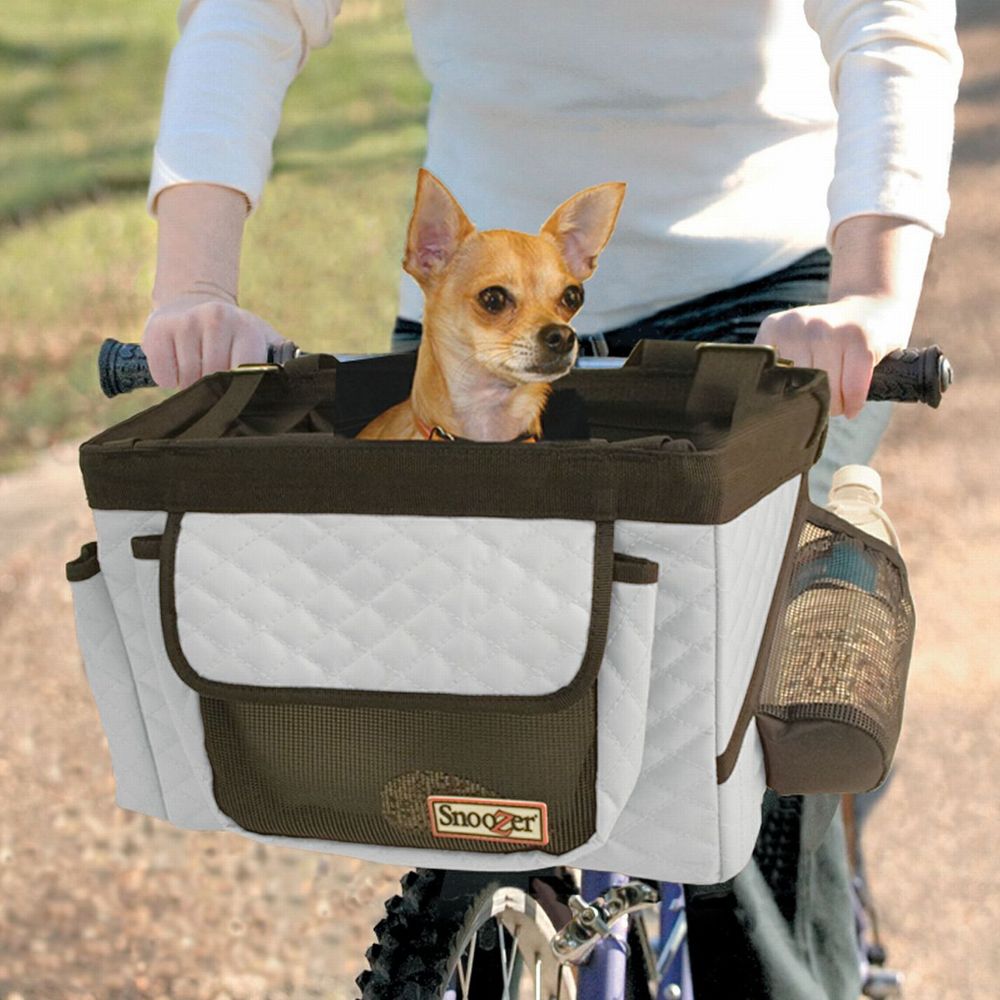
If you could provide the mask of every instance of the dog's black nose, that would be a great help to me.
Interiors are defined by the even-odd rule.
[[[567,325],[555,324],[549,324],[542,328],[538,335],[541,342],[547,349],[559,354],[565,354],[571,351],[576,339],[575,331]]]

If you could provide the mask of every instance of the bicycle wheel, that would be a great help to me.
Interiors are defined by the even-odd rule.
[[[402,893],[386,901],[387,915],[375,926],[376,942],[365,952],[371,967],[356,978],[364,1000],[534,1000],[538,995],[548,1000],[575,1000],[576,992],[572,969],[556,960],[549,943],[555,932],[551,912],[559,922],[567,893],[575,890],[560,872],[532,873],[458,873],[419,868],[401,878]]]

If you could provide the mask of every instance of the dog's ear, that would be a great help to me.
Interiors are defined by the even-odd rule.
[[[607,243],[614,229],[626,189],[625,182],[609,182],[584,189],[567,200],[555,210],[539,231],[555,240],[572,274],[580,281],[590,278],[596,267],[597,257]]]
[[[475,228],[467,217],[459,204],[442,182],[426,169],[420,168],[414,206],[408,229],[406,249],[403,264],[404,270],[420,282],[427,281],[442,270],[462,242]]]

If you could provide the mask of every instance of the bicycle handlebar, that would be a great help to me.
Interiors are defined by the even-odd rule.
[[[942,395],[953,382],[953,371],[950,363],[936,344],[923,349],[907,348],[892,352],[875,366],[867,398],[872,401],[921,402],[935,408],[940,404]],[[141,344],[121,342],[109,337],[102,343],[98,358],[99,381],[103,392],[109,398],[143,387],[155,386]],[[306,354],[289,340],[276,347],[268,347],[267,364],[281,364]],[[580,367],[592,367],[585,362],[594,361],[593,367],[614,367],[625,359],[595,359],[583,358]],[[340,355],[341,360],[375,356],[371,355]]]

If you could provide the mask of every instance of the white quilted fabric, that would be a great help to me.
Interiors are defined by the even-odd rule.
[[[176,555],[175,588],[180,644],[194,671],[210,679],[244,684],[472,694],[546,694],[567,684],[578,671],[587,644],[592,596],[594,523],[578,521],[317,514],[188,514],[182,520]]]
[[[118,804],[124,808],[156,816],[164,816],[165,812],[155,765],[128,658],[102,572],[85,580],[71,582],[76,630],[85,671],[109,745]]]
[[[598,677],[598,740],[596,796],[597,800],[595,844],[606,840],[633,790],[640,772],[643,750],[643,737],[648,700],[654,616],[657,588],[653,585],[641,585],[616,582],[612,588],[612,599],[605,656]]]
[[[176,825],[192,829],[216,828],[218,811],[210,793],[193,767],[182,737],[188,725],[179,723],[168,695],[185,687],[174,673],[171,678],[158,670],[152,643],[162,641],[161,629],[150,633],[142,605],[142,593],[137,583],[137,560],[131,555],[131,536],[162,533],[167,518],[164,512],[95,510],[93,514],[98,534],[98,556],[126,647],[149,742],[155,762],[166,819]],[[197,753],[204,759],[204,748],[200,745]]]
[[[460,851],[408,849],[260,835],[241,830],[215,807],[196,696],[179,681],[166,659],[159,628],[155,561],[132,560],[128,538],[161,530],[165,516],[159,512],[95,511],[101,562],[119,621],[129,624],[123,633],[168,819],[181,827],[230,829],[252,839],[386,863],[487,871],[520,870],[562,863],[674,881],[713,882],[733,876],[748,860],[757,833],[764,782],[763,762],[755,727],[748,728],[735,773],[720,787],[715,780],[715,754],[727,742],[754,662],[800,481],[786,482],[728,525],[710,526],[621,522],[616,525],[615,549],[659,562],[659,586],[616,584],[607,655],[599,681],[598,834],[587,844],[560,857],[531,850],[502,856]],[[592,534],[576,548],[589,600]],[[124,725],[119,713],[101,711],[110,732]],[[649,645],[652,664],[647,681],[636,673]],[[550,593],[572,587],[568,571]],[[559,651],[572,640],[556,627]],[[480,525],[499,519],[481,519],[471,531],[481,539]],[[649,612],[654,616],[652,633],[642,625]],[[555,672],[545,675],[545,685],[558,686]],[[136,769],[135,781],[150,781],[149,774]],[[429,686],[433,673],[419,674]]]
[[[799,488],[799,479],[794,479],[774,492],[766,503],[758,503],[731,521],[716,528],[716,545],[718,612],[718,635],[721,646],[716,680],[717,700],[716,751],[721,754],[727,745],[743,701],[743,696],[751,676],[784,553]]]

